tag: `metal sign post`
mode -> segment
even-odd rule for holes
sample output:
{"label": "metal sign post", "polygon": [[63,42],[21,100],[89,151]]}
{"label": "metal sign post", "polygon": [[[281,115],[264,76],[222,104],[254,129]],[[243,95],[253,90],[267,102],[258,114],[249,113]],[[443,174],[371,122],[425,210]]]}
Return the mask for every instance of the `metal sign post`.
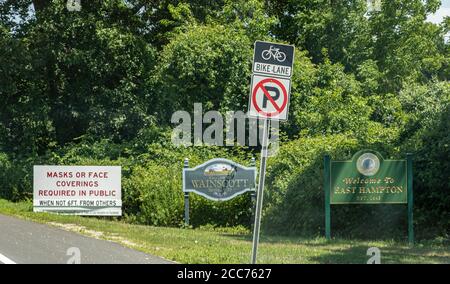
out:
{"label": "metal sign post", "polygon": [[331,240],[331,216],[330,195],[330,162],[331,158],[329,155],[325,155],[324,160],[324,179],[325,201],[325,235],[327,240]]}
{"label": "metal sign post", "polygon": [[407,161],[407,188],[408,210],[408,240],[410,245],[414,245],[414,237],[413,216],[413,175],[412,162],[413,158],[412,154],[408,153],[406,161]]}
{"label": "metal sign post", "polygon": [[[184,205],[185,215],[184,213],[185,219],[185,226],[188,227],[190,223],[189,208],[190,207],[189,200],[189,192],[184,192]],[[184,167],[182,168],[186,169],[189,168],[189,159],[187,158],[185,158],[184,163]]]}
{"label": "metal sign post", "polygon": [[268,148],[268,135],[269,120],[265,119],[264,121],[263,136],[261,155],[260,169],[258,186],[256,206],[255,219],[253,236],[252,259],[252,264],[256,264],[257,253],[259,241],[260,228],[261,222],[261,217],[263,201],[263,193],[265,177],[266,165],[267,156]]}

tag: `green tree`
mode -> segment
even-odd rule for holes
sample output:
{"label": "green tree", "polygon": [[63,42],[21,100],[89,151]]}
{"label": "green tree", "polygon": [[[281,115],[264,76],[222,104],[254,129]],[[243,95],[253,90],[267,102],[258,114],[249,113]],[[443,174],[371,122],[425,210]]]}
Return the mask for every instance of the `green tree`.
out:
{"label": "green tree", "polygon": [[164,109],[162,122],[169,122],[171,114],[175,111],[180,110],[192,111],[195,102],[202,103],[205,110],[217,110],[221,111],[232,110],[246,110],[252,53],[252,43],[242,31],[231,29],[221,25],[212,25],[210,26],[192,26],[183,33],[178,34],[163,50],[153,78],[158,99],[157,108]]}
{"label": "green tree", "polygon": [[0,97],[2,101],[0,105],[0,150],[11,151],[21,153],[37,153],[39,149],[46,148],[53,140],[51,133],[53,129],[51,120],[49,114],[49,110],[41,93],[42,84],[40,84],[38,72],[31,68],[32,64],[37,62],[32,53],[28,47],[28,41],[15,38],[5,26],[0,25]]}
{"label": "green tree", "polygon": [[271,39],[271,35],[270,31],[272,27],[276,22],[276,18],[269,15],[266,11],[265,1],[261,0],[226,0],[222,11],[218,15],[218,21],[224,25],[233,26],[237,29],[243,30],[250,39],[253,42],[257,40]]}
{"label": "green tree", "polygon": [[368,58],[370,53],[369,44],[370,34],[367,33],[368,27],[368,22],[365,16],[366,10],[366,4],[364,0],[344,0],[340,1],[328,0],[284,0],[280,1],[270,1],[269,7],[272,14],[276,16],[279,20],[278,24],[274,27],[274,33],[280,38],[292,43],[296,44],[298,48],[307,50],[315,64],[324,60],[322,49],[325,48],[328,50],[328,55],[332,62],[338,62],[344,65],[348,70],[354,70],[358,64]]}
{"label": "green tree", "polygon": [[223,8],[224,0],[128,0],[129,5],[134,14],[139,16],[142,22],[146,24],[141,31],[146,40],[161,50],[165,45],[169,43],[174,31],[179,28],[183,28],[186,23],[191,23],[194,21],[200,23],[205,23],[209,18],[217,16],[215,14]]}
{"label": "green tree", "polygon": [[[26,74],[15,75],[12,83],[6,82],[5,86],[17,88],[7,91],[7,96],[16,98],[9,107],[10,111],[2,112],[4,123],[12,134],[10,141],[17,139],[33,144],[33,141],[54,141],[61,145],[70,142],[83,135],[90,134],[100,137],[112,138],[118,141],[126,140],[135,136],[141,128],[152,122],[148,102],[152,94],[146,81],[153,69],[155,55],[153,47],[147,43],[140,34],[140,21],[122,1],[91,1],[84,3],[80,12],[72,13],[66,10],[66,1],[60,0],[52,2],[40,1],[33,2],[36,12],[27,23],[16,27],[17,31],[2,31],[10,42],[6,47],[18,45],[18,49],[10,50],[11,57],[2,56],[4,72],[16,72],[21,67]],[[25,121],[35,129],[37,125],[43,125],[44,130],[39,133],[27,127]],[[41,153],[52,145],[42,142],[39,146]],[[37,117],[30,117],[29,113],[36,113]],[[25,111],[26,107],[34,111]]]}
{"label": "green tree", "polygon": [[370,18],[370,33],[372,36],[371,46],[373,51],[371,58],[376,61],[379,69],[383,73],[382,84],[384,87],[381,91],[390,92],[395,92],[400,90],[405,82],[409,82],[412,80],[418,82],[425,82],[434,76],[442,73],[441,69],[448,65],[448,53],[445,52],[446,46],[444,39],[444,28],[428,22],[426,22],[427,15],[436,11],[440,4],[440,0],[430,0],[426,1],[416,0],[409,1],[395,0],[393,1],[383,1],[381,12],[375,12]]}
{"label": "green tree", "polygon": [[351,75],[346,74],[342,65],[338,64],[332,64],[328,59],[324,63],[317,66],[312,65],[304,54],[299,53],[294,71],[292,99],[290,107],[291,119],[290,123],[293,130],[287,130],[292,135],[298,134],[308,136],[336,134],[341,133],[346,133],[360,137],[367,130],[372,110],[366,98],[360,96],[361,87],[358,81]]}

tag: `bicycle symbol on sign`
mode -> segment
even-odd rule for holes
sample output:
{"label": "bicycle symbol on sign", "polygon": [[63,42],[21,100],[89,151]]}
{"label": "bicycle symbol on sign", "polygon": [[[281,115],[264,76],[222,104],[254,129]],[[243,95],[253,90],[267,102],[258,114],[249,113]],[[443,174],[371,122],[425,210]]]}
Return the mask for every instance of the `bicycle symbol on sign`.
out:
{"label": "bicycle symbol on sign", "polygon": [[272,57],[278,61],[280,62],[284,62],[286,59],[286,55],[285,53],[280,51],[279,48],[276,48],[272,46],[269,46],[271,47],[267,50],[264,50],[261,55],[264,60],[268,60]]}

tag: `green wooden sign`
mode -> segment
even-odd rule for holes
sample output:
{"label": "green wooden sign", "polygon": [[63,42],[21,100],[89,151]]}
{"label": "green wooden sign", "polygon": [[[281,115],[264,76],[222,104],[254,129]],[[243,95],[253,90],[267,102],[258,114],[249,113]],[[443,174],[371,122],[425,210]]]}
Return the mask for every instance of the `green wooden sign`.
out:
{"label": "green wooden sign", "polygon": [[224,201],[229,200],[239,195],[249,191],[255,191],[256,183],[256,167],[246,167],[227,159],[217,158],[208,161],[203,164],[191,169],[187,168],[183,168],[183,192],[193,192],[213,201]]}
{"label": "green wooden sign", "polygon": [[408,239],[411,244],[414,242],[413,221],[413,193],[412,154],[407,154],[406,160],[384,160],[382,156],[377,152],[372,150],[362,150],[353,155],[352,160],[344,161],[332,161],[327,154],[324,158],[324,180],[325,202],[325,234],[327,239],[331,239],[331,205],[348,204],[408,204]]}
{"label": "green wooden sign", "polygon": [[186,158],[184,162],[183,177],[183,186],[185,209],[185,224],[189,226],[189,213],[190,209],[189,194],[195,193],[213,201],[227,201],[247,192],[251,192],[252,204],[256,196],[256,175],[255,158],[251,159],[251,167],[244,166],[227,159],[220,158],[212,159],[194,168],[189,168],[189,160]]}
{"label": "green wooden sign", "polygon": [[352,160],[346,161],[331,161],[330,170],[330,182],[331,186],[330,199],[330,204],[369,203],[407,203],[407,167],[406,160],[384,160],[379,153],[372,151],[361,151],[353,156]]}

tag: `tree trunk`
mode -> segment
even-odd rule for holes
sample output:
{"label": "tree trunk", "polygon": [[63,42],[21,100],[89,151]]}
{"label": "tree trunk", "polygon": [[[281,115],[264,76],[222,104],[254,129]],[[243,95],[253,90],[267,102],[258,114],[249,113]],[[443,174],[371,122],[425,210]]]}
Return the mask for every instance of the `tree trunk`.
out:
{"label": "tree trunk", "polygon": [[36,12],[37,15],[39,13],[49,5],[51,1],[47,0],[33,0],[33,5]]}
{"label": "tree trunk", "polygon": [[[59,143],[63,142],[61,138],[62,127],[61,127],[63,120],[60,114],[61,114],[59,102],[59,94],[56,81],[57,83],[56,66],[57,62],[55,57],[50,50],[47,50],[45,57],[46,63],[46,68],[45,72],[46,76],[46,80],[47,92],[50,103],[50,109],[49,114],[53,122],[55,129],[56,138]],[[37,20],[43,20],[39,17],[41,17],[43,11],[51,4],[51,0],[32,0],[36,15]]]}

